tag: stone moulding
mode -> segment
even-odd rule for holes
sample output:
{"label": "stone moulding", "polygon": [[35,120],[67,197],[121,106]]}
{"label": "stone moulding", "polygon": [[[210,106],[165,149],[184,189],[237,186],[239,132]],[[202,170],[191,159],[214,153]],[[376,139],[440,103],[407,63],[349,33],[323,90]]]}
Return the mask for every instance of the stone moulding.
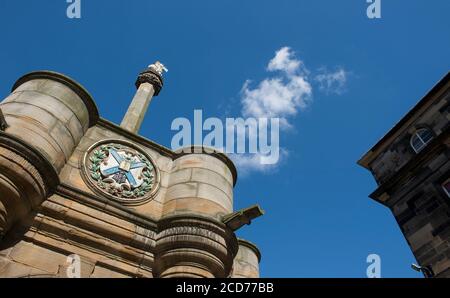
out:
{"label": "stone moulding", "polygon": [[424,150],[417,154],[416,160],[409,162],[402,167],[398,171],[394,176],[390,177],[388,181],[380,185],[374,192],[369,195],[369,197],[382,204],[389,207],[396,202],[394,202],[389,200],[387,201],[380,200],[383,194],[389,194],[394,186],[400,184],[401,186],[401,181],[408,181],[414,174],[415,169],[417,169],[419,165],[424,163],[430,158],[435,155],[448,150],[450,137],[449,136],[450,128],[447,128],[442,134],[432,140],[427,146]]}
{"label": "stone moulding", "polygon": [[64,184],[60,184],[55,193],[65,198],[73,200],[97,210],[130,222],[147,229],[154,231],[158,231],[157,220],[144,215],[124,206],[120,203],[108,199],[99,195],[95,195],[78,190],[69,185]]}
{"label": "stone moulding", "polygon": [[98,124],[101,127],[112,131],[112,132],[116,133],[125,137],[131,141],[135,142],[145,147],[151,148],[156,151],[162,155],[166,157],[173,158],[174,152],[168,148],[164,146],[154,142],[140,135],[135,134],[104,118],[100,118]]}
{"label": "stone moulding", "polygon": [[0,131],[0,145],[12,151],[21,156],[33,165],[39,172],[47,188],[45,193],[52,193],[60,183],[58,175],[54,167],[50,163],[44,155],[20,139],[14,136],[4,132]]}
{"label": "stone moulding", "polygon": [[155,91],[154,96],[158,96],[163,86],[164,82],[162,76],[152,69],[148,68],[140,73],[136,82],[136,88],[139,88],[141,84],[146,83],[153,85]]}
{"label": "stone moulding", "polygon": [[36,210],[40,205],[55,189],[59,182],[59,179],[54,168],[41,153],[30,147],[24,142],[17,138],[4,132],[0,132],[0,187],[3,193],[0,193],[0,236],[5,235],[13,225],[25,218],[32,210]]}
{"label": "stone moulding", "polygon": [[144,268],[151,271],[154,261],[152,251],[152,246],[136,243],[135,239],[131,237],[127,238],[121,237],[112,231],[107,234],[103,233],[96,229],[88,229],[84,226],[86,222],[80,221],[75,218],[54,218],[50,209],[45,206],[35,220],[35,225],[30,228],[32,232],[24,237],[27,241],[53,251],[67,256],[79,251],[82,258],[90,258],[93,262],[103,266],[103,259],[94,260],[92,256],[88,257],[91,253],[104,256],[108,259],[112,260],[116,259],[128,264],[133,267],[138,268]]}
{"label": "stone moulding", "polygon": [[186,277],[194,275],[204,277],[227,277],[230,273],[233,265],[233,261],[238,251],[238,242],[234,233],[221,222],[205,217],[193,215],[177,215],[164,218],[158,222],[158,227],[159,231],[156,242],[155,257],[155,276],[166,277]]}
{"label": "stone moulding", "polygon": [[26,82],[37,79],[46,79],[55,81],[61,83],[69,88],[73,91],[81,98],[85,105],[88,111],[89,115],[89,127],[94,126],[98,122],[99,118],[99,114],[98,109],[92,97],[86,89],[80,84],[76,81],[67,76],[56,72],[50,71],[35,71],[24,75],[16,81],[12,88],[13,93],[18,87]]}
{"label": "stone moulding", "polygon": [[137,212],[117,202],[109,200],[101,196],[81,191],[63,183],[58,186],[55,193],[69,199],[74,200],[80,203],[98,210],[128,221],[135,224],[151,230],[157,233],[169,227],[171,227],[173,222],[188,219],[194,219],[205,226],[210,227],[214,226],[216,227],[215,231],[227,235],[232,242],[236,241],[234,249],[237,251],[237,239],[233,231],[220,221],[211,217],[194,214],[187,214],[167,216],[159,220]]}

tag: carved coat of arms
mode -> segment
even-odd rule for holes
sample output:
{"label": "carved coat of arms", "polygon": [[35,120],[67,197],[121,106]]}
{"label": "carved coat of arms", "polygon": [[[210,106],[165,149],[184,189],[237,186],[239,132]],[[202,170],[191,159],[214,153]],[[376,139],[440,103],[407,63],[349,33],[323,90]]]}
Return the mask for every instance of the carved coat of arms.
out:
{"label": "carved coat of arms", "polygon": [[138,202],[149,197],[153,191],[156,185],[156,171],[154,166],[149,157],[130,146],[122,144],[111,143],[107,143],[94,147],[86,156],[84,162],[84,166],[87,178],[95,188],[108,196],[123,202]]}

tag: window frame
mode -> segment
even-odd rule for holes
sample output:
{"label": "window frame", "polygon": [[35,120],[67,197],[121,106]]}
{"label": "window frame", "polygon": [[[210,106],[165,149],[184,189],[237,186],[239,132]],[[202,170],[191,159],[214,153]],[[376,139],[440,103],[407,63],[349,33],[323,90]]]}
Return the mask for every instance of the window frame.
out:
{"label": "window frame", "polygon": [[[431,129],[426,127],[422,127],[422,128],[417,129],[412,135],[410,139],[410,145],[416,154],[420,153],[434,138],[434,134],[432,130]],[[431,138],[426,142],[424,140],[421,135],[421,132],[427,132],[431,134]],[[416,148],[413,141],[417,140],[415,139],[419,139],[421,143],[421,144],[420,148]]]}

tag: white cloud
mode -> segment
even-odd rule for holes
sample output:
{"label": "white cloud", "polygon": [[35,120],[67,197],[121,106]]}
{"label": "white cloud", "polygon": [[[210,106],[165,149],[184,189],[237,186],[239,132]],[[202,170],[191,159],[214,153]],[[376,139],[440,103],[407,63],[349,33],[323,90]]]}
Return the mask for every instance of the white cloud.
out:
{"label": "white cloud", "polygon": [[230,157],[235,165],[239,170],[239,175],[244,177],[250,174],[251,172],[256,171],[260,172],[265,173],[273,172],[277,170],[280,164],[286,160],[289,154],[290,153],[286,150],[282,148],[280,150],[280,156],[278,162],[275,164],[265,164],[261,163],[261,159],[264,156],[258,153],[256,154],[231,154]]}
{"label": "white cloud", "polygon": [[345,89],[345,86],[347,82],[348,72],[343,69],[344,68],[339,68],[333,72],[328,71],[326,68],[321,68],[318,74],[313,79],[318,82],[320,90],[328,94],[333,93],[338,94],[342,94]]}
{"label": "white cloud", "polygon": [[[297,58],[294,52],[288,47],[282,47],[276,52],[274,57],[268,63],[266,70],[274,75],[265,78],[253,88],[251,81],[247,80],[242,87],[241,94],[242,115],[245,117],[264,118],[280,118],[280,129],[287,129],[292,128],[291,119],[311,104],[313,91],[312,82],[317,82],[320,91],[327,93],[333,93],[340,94],[344,91],[348,78],[348,72],[342,68],[338,68],[333,73],[324,68],[319,69],[317,73],[312,75],[313,79],[309,79],[310,73],[301,59]],[[280,147],[280,154],[279,163],[268,165],[261,163],[261,154],[235,154],[230,156],[235,163],[239,170],[244,176],[253,171],[266,172],[273,172],[280,165],[280,161],[284,161],[288,155],[288,151],[284,148]]]}
{"label": "white cloud", "polygon": [[276,52],[275,56],[269,63],[267,67],[267,71],[274,71],[278,70],[286,72],[288,74],[293,74],[299,70],[302,65],[302,61],[296,59],[294,54],[289,47],[284,47]]}
{"label": "white cloud", "polygon": [[308,71],[304,67],[302,61],[296,58],[289,47],[284,47],[276,52],[275,57],[268,63],[267,70],[271,72],[278,71],[282,73],[272,78],[267,78],[261,81],[255,89],[250,88],[250,81],[246,81],[242,89],[242,95],[243,115],[247,117],[253,117],[257,118],[262,117],[271,118],[276,117],[280,118],[280,123],[282,128],[287,128],[291,126],[287,118],[297,115],[298,111],[307,107],[311,100],[312,88],[307,76]]}

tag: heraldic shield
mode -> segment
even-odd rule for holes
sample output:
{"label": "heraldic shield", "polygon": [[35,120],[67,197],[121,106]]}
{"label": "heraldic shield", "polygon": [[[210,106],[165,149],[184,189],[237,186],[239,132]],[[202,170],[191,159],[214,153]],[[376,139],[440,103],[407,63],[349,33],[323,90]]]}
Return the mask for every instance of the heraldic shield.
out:
{"label": "heraldic shield", "polygon": [[96,192],[100,192],[110,198],[127,203],[137,203],[147,199],[153,194],[157,184],[156,182],[157,174],[154,164],[148,156],[131,144],[113,143],[112,142],[95,145],[87,152],[83,162],[83,167],[85,170],[85,177]]}

